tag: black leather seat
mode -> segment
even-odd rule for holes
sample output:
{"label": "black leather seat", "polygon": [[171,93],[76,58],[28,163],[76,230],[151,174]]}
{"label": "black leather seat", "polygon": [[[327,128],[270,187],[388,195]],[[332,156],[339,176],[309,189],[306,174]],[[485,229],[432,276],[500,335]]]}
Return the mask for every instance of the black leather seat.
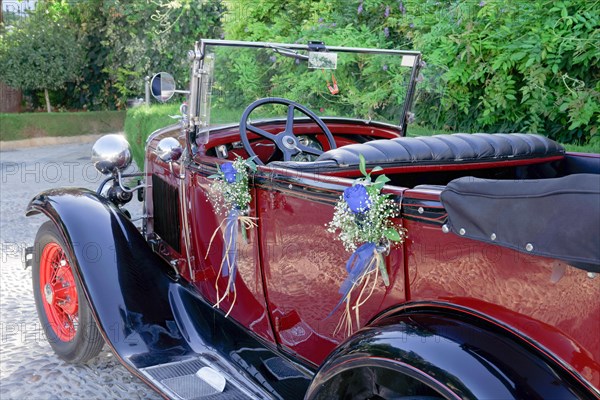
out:
{"label": "black leather seat", "polygon": [[524,159],[562,155],[566,152],[563,147],[554,141],[541,135],[516,133],[506,134],[446,134],[427,137],[401,138],[382,140],[377,140],[361,144],[353,144],[328,151],[319,156],[316,162],[320,162],[332,160],[340,167],[358,166],[360,153],[365,157],[367,165],[372,166],[378,165],[382,167],[391,166],[398,166],[414,164],[444,164],[458,162],[475,162],[496,161],[508,159]]}

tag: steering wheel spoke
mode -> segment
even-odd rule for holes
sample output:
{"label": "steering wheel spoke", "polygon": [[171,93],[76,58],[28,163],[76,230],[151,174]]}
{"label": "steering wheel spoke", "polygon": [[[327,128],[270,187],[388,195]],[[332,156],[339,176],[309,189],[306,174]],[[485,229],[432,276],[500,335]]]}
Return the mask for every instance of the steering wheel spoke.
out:
{"label": "steering wheel spoke", "polygon": [[286,150],[282,152],[283,154],[283,161],[291,161],[291,157],[295,154],[292,151]]}
{"label": "steering wheel spoke", "polygon": [[[283,161],[291,161],[292,157],[298,154],[305,153],[317,156],[324,152],[320,150],[300,143],[294,133],[294,115],[296,110],[300,111],[316,124],[326,137],[331,150],[337,147],[332,133],[323,121],[314,112],[300,104],[284,98],[264,98],[251,103],[243,112],[240,123],[240,137],[246,151],[250,157],[255,157],[256,153],[252,147],[248,138],[248,131],[252,132],[273,142],[283,155]],[[287,113],[284,131],[276,135],[270,133],[249,123],[249,117],[252,111],[265,104],[278,104],[287,106]],[[264,165],[262,160],[255,158],[255,162],[260,165]]]}
{"label": "steering wheel spoke", "polygon": [[315,148],[298,143],[297,146],[297,147],[301,152],[306,153],[317,156],[321,155],[324,152],[320,150]]}
{"label": "steering wheel spoke", "polygon": [[276,141],[276,135],[274,135],[262,129],[250,124],[247,124],[247,128],[249,131],[272,141]]}
{"label": "steering wheel spoke", "polygon": [[294,115],[295,107],[294,105],[289,105],[288,108],[287,117],[286,122],[285,133],[292,134],[293,134]]}

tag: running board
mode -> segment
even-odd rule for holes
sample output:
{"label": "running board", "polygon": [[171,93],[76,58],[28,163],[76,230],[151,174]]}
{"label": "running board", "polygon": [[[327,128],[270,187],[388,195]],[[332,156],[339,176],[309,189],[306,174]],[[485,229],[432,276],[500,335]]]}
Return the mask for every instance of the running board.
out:
{"label": "running board", "polygon": [[164,347],[155,346],[151,352],[129,357],[130,365],[138,370],[142,379],[146,381],[164,396],[174,400],[232,400],[243,399],[302,400],[311,380],[313,372],[270,349],[232,320],[206,302],[195,292],[193,287],[187,287],[179,282],[169,282],[167,292],[168,300],[172,314],[162,318],[173,318],[176,325],[169,328],[167,340],[152,342]]}
{"label": "running board", "polygon": [[[162,364],[140,369],[147,379],[159,388],[165,394],[175,400],[226,400],[251,399],[256,398],[256,394],[251,392],[235,382],[222,371],[216,370],[216,364],[201,356],[196,358],[181,361]],[[211,368],[214,373],[225,379],[225,386],[222,392],[205,380],[196,375],[199,370],[207,367]]]}

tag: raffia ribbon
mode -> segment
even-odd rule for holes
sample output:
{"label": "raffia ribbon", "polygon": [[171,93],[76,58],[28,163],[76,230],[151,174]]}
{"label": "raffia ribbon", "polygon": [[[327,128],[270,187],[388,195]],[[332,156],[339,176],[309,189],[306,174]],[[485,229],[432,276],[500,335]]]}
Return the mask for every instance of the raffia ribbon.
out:
{"label": "raffia ribbon", "polygon": [[[259,218],[241,215],[239,209],[232,209],[216,229],[211,237],[205,258],[207,259],[213,242],[218,232],[225,226],[223,233],[223,239],[224,245],[223,254],[216,280],[215,279],[216,302],[212,307],[220,307],[221,302],[227,298],[231,292],[233,299],[225,317],[228,317],[234,307],[237,296],[235,281],[237,272],[237,233],[241,225],[243,237],[246,237],[246,231],[257,226],[256,220]],[[227,288],[221,296],[219,293],[219,277],[228,277]]]}
{"label": "raffia ribbon", "polygon": [[[342,296],[338,303],[326,318],[328,318],[343,304],[345,303],[344,311],[334,331],[334,335],[343,330],[347,336],[351,335],[354,329],[353,314],[354,314],[356,327],[358,328],[360,324],[360,307],[366,303],[373,294],[380,272],[386,288],[389,284],[389,278],[382,252],[386,251],[387,247],[382,246],[378,246],[374,243],[365,243],[356,250],[349,259],[346,265],[348,276],[340,287],[339,292]],[[362,287],[356,299],[352,304],[352,294],[357,287]],[[370,288],[365,298],[365,292],[369,286]]]}

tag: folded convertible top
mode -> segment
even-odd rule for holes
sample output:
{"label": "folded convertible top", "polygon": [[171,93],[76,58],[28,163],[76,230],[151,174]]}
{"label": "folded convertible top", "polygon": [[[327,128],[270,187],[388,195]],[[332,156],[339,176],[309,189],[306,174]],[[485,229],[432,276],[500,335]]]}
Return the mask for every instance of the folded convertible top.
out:
{"label": "folded convertible top", "polygon": [[383,167],[409,165],[416,163],[423,165],[430,164],[464,163],[477,162],[493,162],[507,160],[516,160],[560,156],[565,154],[564,148],[556,142],[542,135],[517,133],[504,134],[500,133],[492,134],[479,133],[473,134],[461,134],[458,133],[419,137],[403,137],[391,139],[384,139],[348,145],[327,151],[319,156],[317,161],[323,161],[334,160],[338,166],[358,166],[360,154],[365,158],[367,166],[379,166]]}
{"label": "folded convertible top", "polygon": [[559,178],[538,180],[492,180],[464,177],[450,182],[441,194],[442,202],[448,214],[448,226],[454,234],[469,238],[506,247],[529,254],[533,254],[562,260],[573,266],[592,272],[600,272],[600,175],[592,174],[575,174]]}

